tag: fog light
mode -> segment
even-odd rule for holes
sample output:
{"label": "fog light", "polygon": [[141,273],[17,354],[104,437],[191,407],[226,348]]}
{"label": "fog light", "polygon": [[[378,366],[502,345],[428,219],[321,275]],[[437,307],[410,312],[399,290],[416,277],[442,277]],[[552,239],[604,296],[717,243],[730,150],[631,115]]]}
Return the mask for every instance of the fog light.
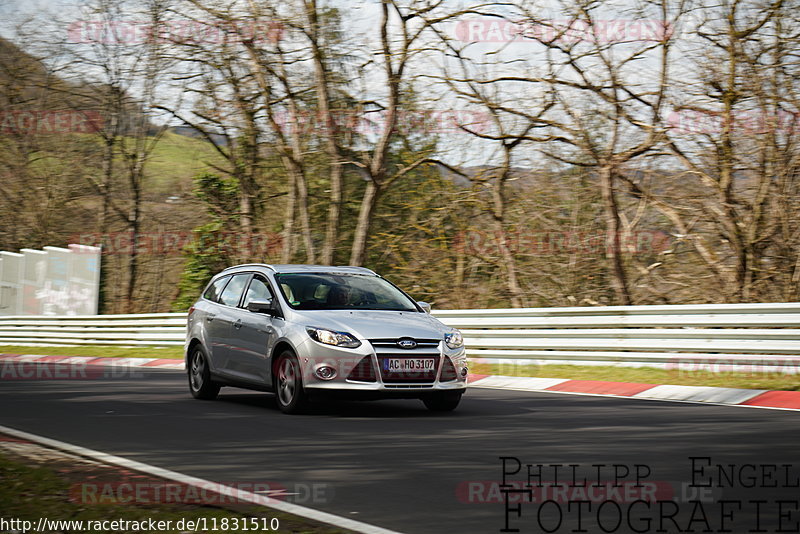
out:
{"label": "fog light", "polygon": [[318,379],[323,380],[331,380],[336,377],[337,372],[335,368],[328,365],[321,365],[315,369],[314,374]]}
{"label": "fog light", "polygon": [[461,375],[462,377],[466,377],[468,373],[468,368],[464,367],[461,371]]}

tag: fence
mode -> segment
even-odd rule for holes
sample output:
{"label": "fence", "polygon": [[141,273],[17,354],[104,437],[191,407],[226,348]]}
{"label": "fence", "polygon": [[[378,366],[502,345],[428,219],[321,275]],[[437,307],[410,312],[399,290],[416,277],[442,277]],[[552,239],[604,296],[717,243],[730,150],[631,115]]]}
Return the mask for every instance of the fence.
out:
{"label": "fence", "polygon": [[[438,310],[433,314],[448,325],[461,329],[472,362],[527,364],[619,365],[721,370],[741,370],[795,373],[800,369],[800,303],[764,304],[593,307],[455,310]],[[185,314],[147,314],[131,315],[36,317],[26,316],[0,317],[0,345],[76,345],[181,346],[185,335]]]}
{"label": "fence", "polygon": [[0,316],[0,345],[107,345],[130,346],[179,346],[183,344],[186,330],[186,314],[180,313],[171,314],[105,315],[77,316]]}

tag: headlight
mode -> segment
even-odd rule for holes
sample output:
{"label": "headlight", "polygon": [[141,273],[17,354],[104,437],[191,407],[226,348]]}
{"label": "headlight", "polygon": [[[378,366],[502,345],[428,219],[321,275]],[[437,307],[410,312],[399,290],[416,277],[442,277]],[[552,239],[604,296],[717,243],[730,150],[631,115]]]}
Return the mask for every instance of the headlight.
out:
{"label": "headlight", "polygon": [[307,332],[311,338],[320,343],[347,348],[358,348],[362,343],[352,335],[345,332],[341,332],[318,328],[308,327]]}
{"label": "headlight", "polygon": [[460,332],[456,331],[457,332],[447,333],[445,334],[444,339],[447,346],[452,349],[455,349],[463,346],[463,340],[462,336]]}

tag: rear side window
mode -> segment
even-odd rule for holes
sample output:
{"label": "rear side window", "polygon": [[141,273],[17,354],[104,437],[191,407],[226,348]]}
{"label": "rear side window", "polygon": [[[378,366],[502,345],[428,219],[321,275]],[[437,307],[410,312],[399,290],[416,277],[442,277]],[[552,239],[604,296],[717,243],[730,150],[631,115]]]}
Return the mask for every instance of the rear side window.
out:
{"label": "rear side window", "polygon": [[250,277],[250,274],[238,274],[233,276],[230,282],[228,283],[220,296],[219,302],[224,305],[231,306],[237,306],[239,303],[244,289]]}
{"label": "rear side window", "polygon": [[220,278],[212,283],[207,289],[203,296],[203,298],[207,299],[214,302],[219,302],[219,298],[225,286],[231,278],[231,276],[226,276]]}

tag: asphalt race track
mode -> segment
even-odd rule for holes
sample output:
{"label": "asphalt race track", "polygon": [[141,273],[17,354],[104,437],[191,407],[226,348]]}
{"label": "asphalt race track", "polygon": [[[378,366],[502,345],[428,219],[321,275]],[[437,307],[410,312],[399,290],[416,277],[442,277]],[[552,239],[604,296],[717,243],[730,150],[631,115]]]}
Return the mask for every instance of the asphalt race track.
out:
{"label": "asphalt race track", "polygon": [[[781,513],[790,513],[783,526],[792,528],[800,514],[791,503],[778,512],[775,501],[799,499],[791,479],[800,471],[800,419],[797,412],[568,395],[470,389],[456,412],[442,415],[428,412],[419,400],[325,403],[303,417],[280,414],[271,395],[225,388],[217,401],[198,401],[190,398],[183,372],[139,369],[115,379],[0,381],[0,424],[214,481],[277,483],[296,492],[295,503],[398,531],[412,533],[495,533],[504,527],[505,509],[496,487],[502,476],[501,457],[517,457],[523,465],[521,472],[508,479],[525,480],[525,464],[545,465],[541,481],[554,480],[551,464],[576,464],[577,480],[586,477],[606,483],[615,477],[611,465],[617,464],[626,489],[633,483],[636,466],[658,485],[659,496],[686,501],[701,497],[713,532],[720,528],[720,499],[736,499],[742,507],[724,526],[738,533],[751,530],[757,519],[767,533]],[[564,496],[547,507],[531,503],[521,504],[521,518],[512,513],[510,526],[524,532],[543,532],[536,515],[541,511],[542,524],[552,529],[560,508],[564,522],[555,532],[573,532],[576,528],[575,508],[568,512]],[[707,464],[731,465],[739,478],[721,488],[685,488],[692,478],[690,457],[711,457]],[[647,528],[623,523],[611,532],[657,532],[657,520]],[[678,532],[686,527],[686,519],[673,523],[666,521],[661,532]],[[585,510],[584,532],[601,532]],[[683,502],[678,518],[692,515],[694,506]],[[570,482],[573,475],[566,467],[556,480]],[[756,513],[746,500],[766,500]],[[754,487],[748,487],[752,473],[759,473]],[[622,503],[623,516],[634,493]],[[694,531],[703,532],[704,524],[694,522]],[[512,471],[514,460],[507,460],[507,470]],[[773,469],[764,465],[791,466]]]}

